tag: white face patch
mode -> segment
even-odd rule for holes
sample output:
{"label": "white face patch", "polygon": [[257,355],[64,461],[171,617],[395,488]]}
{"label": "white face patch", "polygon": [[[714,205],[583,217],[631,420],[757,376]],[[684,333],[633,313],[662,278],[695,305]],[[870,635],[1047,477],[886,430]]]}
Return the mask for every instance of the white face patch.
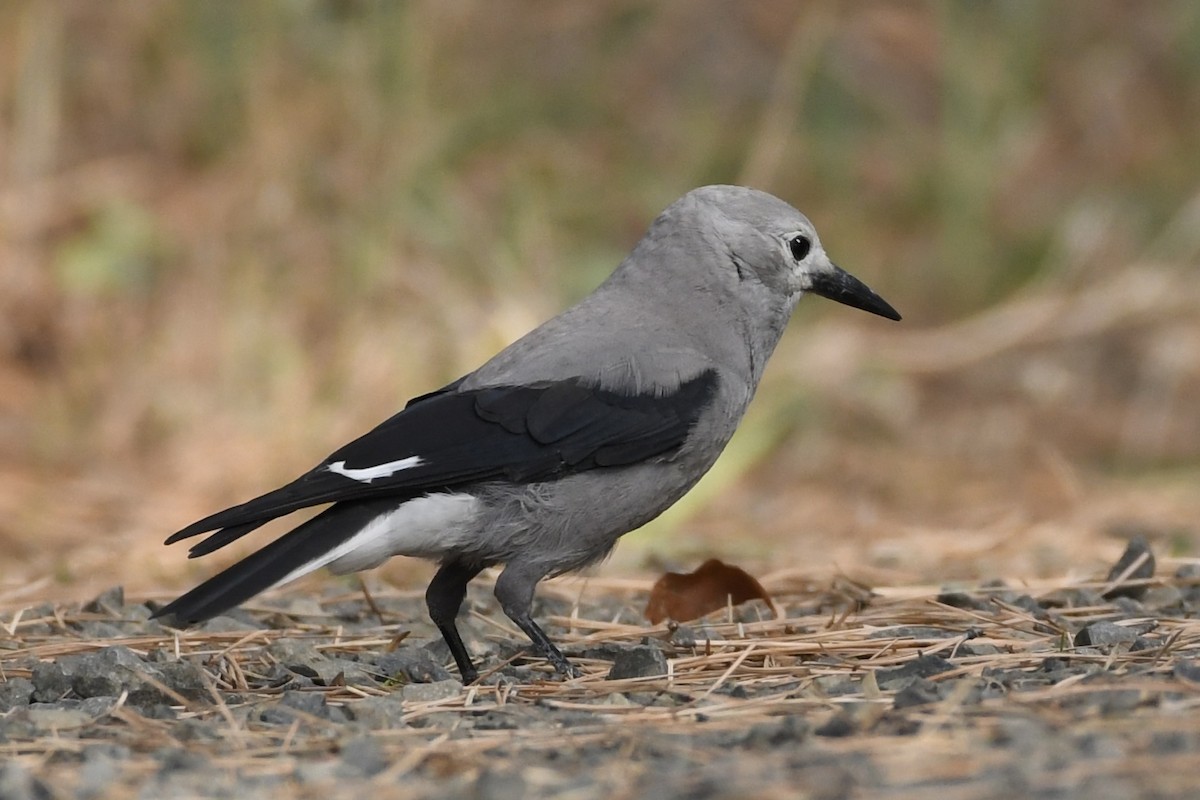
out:
{"label": "white face patch", "polygon": [[476,511],[478,501],[473,495],[458,494],[433,494],[408,501],[394,510],[377,516],[351,537],[329,551],[298,567],[273,586],[282,585],[328,565],[334,573],[341,574],[372,568],[394,555],[436,558],[459,547]]}
{"label": "white face patch", "polygon": [[398,472],[418,466],[425,462],[418,456],[412,456],[370,467],[358,468],[347,468],[344,461],[335,462],[326,466],[327,470],[361,482],[369,484],[376,479],[389,477]]}

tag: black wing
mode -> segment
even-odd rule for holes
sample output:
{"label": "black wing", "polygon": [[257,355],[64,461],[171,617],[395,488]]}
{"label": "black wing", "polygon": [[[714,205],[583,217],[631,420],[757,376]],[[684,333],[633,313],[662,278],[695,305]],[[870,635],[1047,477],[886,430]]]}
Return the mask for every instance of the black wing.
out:
{"label": "black wing", "polygon": [[378,427],[330,455],[321,465],[286,486],[193,523],[167,539],[168,544],[209,531],[218,531],[191,549],[192,558],[211,552],[277,517],[314,505],[379,497],[406,498],[482,480],[540,481],[588,469],[629,465],[664,454],[679,446],[716,389],[716,374],[710,369],[687,381],[669,395],[627,394],[587,386],[578,379],[457,392],[455,384],[417,399]]}

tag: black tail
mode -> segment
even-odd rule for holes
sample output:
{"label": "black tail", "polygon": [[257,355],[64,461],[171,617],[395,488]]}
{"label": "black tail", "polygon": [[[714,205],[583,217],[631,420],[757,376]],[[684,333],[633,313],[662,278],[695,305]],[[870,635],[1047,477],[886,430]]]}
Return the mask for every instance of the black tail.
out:
{"label": "black tail", "polygon": [[307,475],[289,484],[240,504],[215,513],[193,523],[169,536],[165,541],[167,545],[210,531],[219,531],[207,540],[192,547],[192,557],[212,551],[230,542],[272,520],[303,508],[347,498],[327,497],[303,491]]}
{"label": "black tail", "polygon": [[396,499],[336,504],[265,547],[216,575],[162,608],[153,615],[181,627],[201,622],[225,612],[278,583],[298,569],[320,559],[360,531],[376,517],[397,507]]}

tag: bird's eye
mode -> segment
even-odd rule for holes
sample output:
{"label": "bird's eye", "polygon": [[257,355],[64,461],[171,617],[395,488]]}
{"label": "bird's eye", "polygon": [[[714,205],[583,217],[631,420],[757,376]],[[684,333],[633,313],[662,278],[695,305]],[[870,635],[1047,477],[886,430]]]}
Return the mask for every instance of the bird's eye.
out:
{"label": "bird's eye", "polygon": [[812,244],[810,239],[806,236],[802,235],[796,235],[789,240],[788,244],[792,257],[798,262],[803,260],[810,253]]}

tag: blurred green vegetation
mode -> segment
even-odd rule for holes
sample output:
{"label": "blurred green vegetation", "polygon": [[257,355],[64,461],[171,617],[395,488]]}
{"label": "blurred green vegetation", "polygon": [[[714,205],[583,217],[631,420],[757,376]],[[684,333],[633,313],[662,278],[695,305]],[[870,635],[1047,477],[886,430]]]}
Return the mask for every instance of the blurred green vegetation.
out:
{"label": "blurred green vegetation", "polygon": [[[901,308],[911,329],[952,323],[1034,289],[1076,291],[1146,257],[1194,272],[1199,247],[1187,212],[1200,190],[1200,4],[1192,2],[845,2],[841,3],[451,2],[36,2],[0,5],[0,394],[0,467],[79,477],[102,474],[121,485],[98,493],[119,508],[133,496],[194,494],[164,530],[207,506],[286,477],[418,393],[453,378],[602,281],[661,208],[691,187],[712,182],[748,183],[778,194],[811,215],[833,257]],[[751,469],[793,425],[797,402],[819,423],[822,409],[795,381],[775,380],[730,464],[737,475]],[[815,301],[802,305],[802,317],[850,313]],[[45,525],[41,511],[27,511],[10,528]],[[151,526],[109,509],[118,525]]]}

